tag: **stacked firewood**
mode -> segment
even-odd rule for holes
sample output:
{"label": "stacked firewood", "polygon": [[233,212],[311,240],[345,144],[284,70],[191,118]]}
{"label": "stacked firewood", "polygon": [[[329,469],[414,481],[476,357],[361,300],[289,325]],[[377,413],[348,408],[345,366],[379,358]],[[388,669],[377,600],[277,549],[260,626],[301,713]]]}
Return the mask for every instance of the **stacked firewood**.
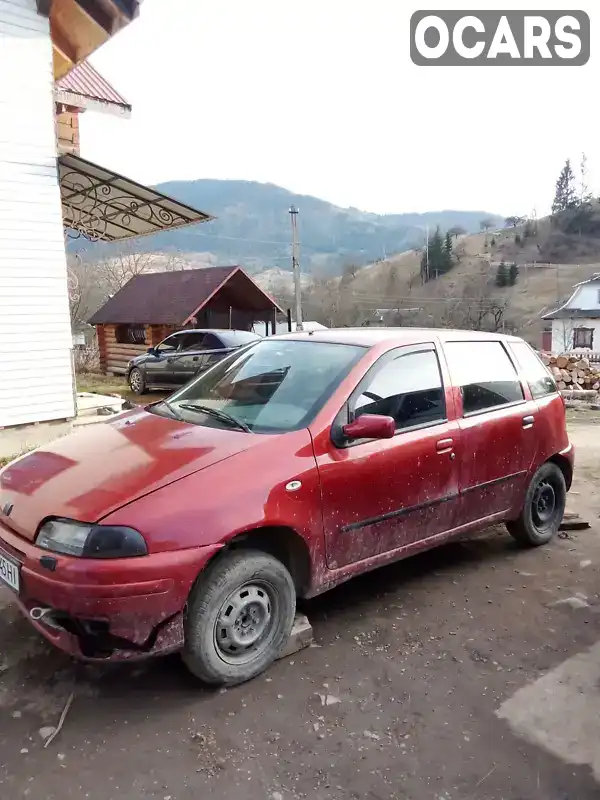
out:
{"label": "stacked firewood", "polygon": [[542,356],[543,362],[548,366],[555,379],[560,390],[572,390],[576,391],[587,390],[600,391],[600,363],[598,367],[591,365],[588,359],[575,354],[552,355],[545,352]]}

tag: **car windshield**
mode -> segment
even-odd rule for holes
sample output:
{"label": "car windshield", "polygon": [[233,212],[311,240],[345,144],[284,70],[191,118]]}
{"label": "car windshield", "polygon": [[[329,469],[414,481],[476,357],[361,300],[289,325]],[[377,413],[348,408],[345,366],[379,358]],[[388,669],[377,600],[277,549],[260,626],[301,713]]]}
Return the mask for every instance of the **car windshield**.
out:
{"label": "car windshield", "polygon": [[187,422],[216,427],[228,427],[260,433],[280,433],[306,427],[340,382],[365,352],[363,347],[340,344],[293,340],[264,339],[227,357],[170,397],[167,403],[159,403],[149,409],[155,413],[176,417]]}

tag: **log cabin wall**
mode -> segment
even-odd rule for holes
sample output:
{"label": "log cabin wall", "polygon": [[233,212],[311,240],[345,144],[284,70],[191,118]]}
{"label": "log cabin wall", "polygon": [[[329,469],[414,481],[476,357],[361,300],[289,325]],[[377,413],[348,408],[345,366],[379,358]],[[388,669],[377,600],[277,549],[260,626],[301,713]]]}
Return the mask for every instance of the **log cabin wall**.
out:
{"label": "log cabin wall", "polygon": [[121,326],[106,324],[97,327],[100,362],[102,372],[108,374],[122,375],[127,373],[128,362],[137,356],[146,353],[149,347],[153,344],[152,339],[151,326],[134,326],[139,333],[143,329],[144,337],[144,343],[139,336],[136,344],[125,340],[122,334],[124,328],[133,326]]}
{"label": "log cabin wall", "polygon": [[150,328],[151,341],[149,345],[154,347],[158,345],[168,336],[180,329],[178,326],[160,325],[153,325],[148,328]]}
{"label": "log cabin wall", "polygon": [[[121,375],[126,374],[129,361],[139,355],[146,353],[149,347],[156,346],[172,333],[178,330],[178,326],[158,325],[123,326],[111,324],[97,325],[99,360],[102,373]],[[126,340],[136,338],[137,343]],[[143,344],[140,335],[143,329]],[[127,333],[135,333],[135,336],[128,336]]]}

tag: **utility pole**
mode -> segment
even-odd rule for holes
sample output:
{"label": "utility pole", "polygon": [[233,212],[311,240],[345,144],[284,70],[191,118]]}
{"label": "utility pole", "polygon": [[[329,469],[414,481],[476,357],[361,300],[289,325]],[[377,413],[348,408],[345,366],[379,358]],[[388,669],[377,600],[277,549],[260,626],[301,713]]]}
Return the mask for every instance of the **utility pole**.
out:
{"label": "utility pole", "polygon": [[298,252],[299,247],[297,222],[298,210],[295,206],[290,206],[289,213],[291,218],[292,234],[292,263],[294,283],[295,304],[296,312],[296,328],[299,332],[303,330],[302,317],[301,292],[300,267],[299,263]]}
{"label": "utility pole", "polygon": [[429,282],[430,278],[429,255],[429,225],[426,228],[426,270],[427,282]]}

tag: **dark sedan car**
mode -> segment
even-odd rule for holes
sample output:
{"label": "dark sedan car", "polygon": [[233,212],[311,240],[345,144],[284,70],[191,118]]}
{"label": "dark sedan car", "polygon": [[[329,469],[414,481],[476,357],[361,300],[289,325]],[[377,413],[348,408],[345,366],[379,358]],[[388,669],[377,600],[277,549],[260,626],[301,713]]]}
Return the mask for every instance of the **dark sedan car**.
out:
{"label": "dark sedan car", "polygon": [[128,368],[128,381],[133,393],[142,394],[149,389],[171,390],[182,386],[198,374],[205,371],[231,352],[262,338],[255,333],[238,330],[204,330],[194,329],[182,331],[172,334],[155,347],[149,348],[146,353],[130,361]]}

